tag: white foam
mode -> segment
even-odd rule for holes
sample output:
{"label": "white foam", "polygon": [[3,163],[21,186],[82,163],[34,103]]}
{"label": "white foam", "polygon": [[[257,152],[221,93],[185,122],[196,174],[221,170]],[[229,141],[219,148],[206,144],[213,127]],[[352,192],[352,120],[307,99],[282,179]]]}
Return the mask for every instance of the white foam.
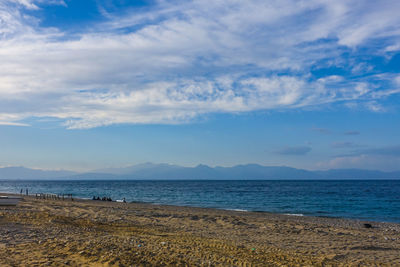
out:
{"label": "white foam", "polygon": [[304,214],[293,214],[287,213],[289,214],[285,214],[283,215],[294,216],[304,216]]}
{"label": "white foam", "polygon": [[240,209],[228,209],[226,210],[237,211],[244,212],[248,212],[248,210]]}

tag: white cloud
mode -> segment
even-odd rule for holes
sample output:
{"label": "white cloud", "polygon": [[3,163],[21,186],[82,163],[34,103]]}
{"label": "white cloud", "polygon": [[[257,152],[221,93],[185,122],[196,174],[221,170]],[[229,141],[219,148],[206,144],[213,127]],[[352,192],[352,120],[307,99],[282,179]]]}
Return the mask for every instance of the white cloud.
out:
{"label": "white cloud", "polygon": [[326,162],[321,162],[317,164],[316,168],[327,169],[354,168],[374,170],[394,171],[398,171],[398,167],[400,163],[400,158],[396,157],[392,157],[381,155],[369,155],[363,154],[361,155],[336,157]]}
{"label": "white cloud", "polygon": [[[397,171],[400,163],[400,145],[390,145],[392,146],[370,148],[359,146],[359,148],[349,152],[348,154],[335,156],[334,158],[325,162],[321,162],[317,164],[317,167],[326,169],[327,168],[351,168],[374,169],[380,169],[388,171]],[[342,143],[336,143],[337,147],[356,148],[357,146],[350,142],[346,142]]]}
{"label": "white cloud", "polygon": [[398,76],[394,79],[394,80],[396,84],[396,85],[400,87],[400,75]]}
{"label": "white cloud", "polygon": [[370,101],[366,103],[366,107],[370,110],[374,112],[384,112],[385,110],[385,108],[380,104],[375,101]]}
{"label": "white cloud", "polygon": [[[123,18],[107,12],[108,22],[92,26],[91,31],[71,38],[65,33],[53,28],[39,28],[38,18],[24,15],[23,8],[38,9],[42,1],[20,0],[11,5],[11,1],[0,2],[0,122],[14,124],[31,117],[53,117],[65,120],[65,126],[72,128],[87,128],[118,123],[179,123],[188,121],[199,115],[214,112],[244,112],[258,110],[297,108],[341,101],[365,100],[377,107],[376,99],[398,93],[397,88],[383,88],[377,93],[367,78],[359,80],[349,80],[342,76],[332,75],[317,79],[309,75],[310,68],[320,60],[334,60],[340,57],[339,51],[343,45],[355,49],[359,46],[368,46],[368,40],[384,38],[398,37],[393,29],[400,23],[396,10],[400,7],[397,1],[383,1],[378,4],[372,4],[368,1],[258,1],[194,1],[176,5],[163,1],[139,14],[127,12]],[[365,65],[355,61],[350,71],[356,72],[365,69]],[[134,26],[139,29],[132,32],[120,30]],[[66,5],[63,1],[51,2]]]}
{"label": "white cloud", "polygon": [[[13,0],[15,1],[10,1],[8,2],[13,2],[21,5],[25,7],[26,8],[35,10],[38,9],[37,5],[35,5],[33,0]],[[7,3],[7,0],[6,1]]]}
{"label": "white cloud", "polygon": [[30,126],[30,125],[25,123],[15,122],[16,121],[22,118],[22,117],[17,115],[11,114],[0,114],[0,125],[20,126]]}
{"label": "white cloud", "polygon": [[399,51],[400,49],[400,43],[398,43],[396,44],[390,45],[387,47],[385,49],[386,52],[390,52]]}
{"label": "white cloud", "polygon": [[22,126],[27,127],[25,126],[30,126],[29,124],[14,122],[10,122],[8,121],[4,122],[0,121],[0,125],[16,126]]}

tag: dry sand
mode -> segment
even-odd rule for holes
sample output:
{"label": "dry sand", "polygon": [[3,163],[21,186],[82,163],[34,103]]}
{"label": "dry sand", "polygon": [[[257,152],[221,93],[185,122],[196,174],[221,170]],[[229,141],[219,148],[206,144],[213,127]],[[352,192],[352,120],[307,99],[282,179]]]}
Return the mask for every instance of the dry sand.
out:
{"label": "dry sand", "polygon": [[273,214],[155,205],[136,203],[120,203],[97,201],[86,201],[38,200],[32,197],[26,197],[17,207],[0,207],[0,266],[195,266],[369,266],[400,266],[400,224],[372,223],[373,228],[364,228],[363,222],[351,220],[289,216]]}

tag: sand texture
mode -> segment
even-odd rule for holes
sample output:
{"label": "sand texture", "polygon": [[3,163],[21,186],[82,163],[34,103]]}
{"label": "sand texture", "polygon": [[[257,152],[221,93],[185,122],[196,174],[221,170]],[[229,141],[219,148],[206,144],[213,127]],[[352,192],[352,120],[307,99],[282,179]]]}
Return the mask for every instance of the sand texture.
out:
{"label": "sand texture", "polygon": [[97,201],[86,201],[38,200],[32,197],[25,197],[17,207],[0,207],[0,266],[242,266],[400,266],[400,224],[371,223],[373,227],[366,229],[361,221],[323,218],[289,216],[273,214],[155,205],[136,203],[120,203]]}

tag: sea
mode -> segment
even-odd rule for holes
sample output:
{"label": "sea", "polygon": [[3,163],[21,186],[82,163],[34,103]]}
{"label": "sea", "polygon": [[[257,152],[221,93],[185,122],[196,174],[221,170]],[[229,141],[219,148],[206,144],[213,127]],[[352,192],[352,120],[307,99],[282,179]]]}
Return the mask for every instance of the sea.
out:
{"label": "sea", "polygon": [[172,181],[139,181],[135,180],[117,181],[102,180],[96,181],[0,181],[0,192],[19,193],[22,188],[24,194],[27,188],[29,194],[41,193],[70,194],[78,198],[90,199],[94,196],[109,197],[116,201],[124,198],[129,202],[140,202],[171,205],[200,207],[240,211],[269,212],[300,216],[338,217],[363,220],[400,223],[400,180],[326,180],[322,181],[312,180],[284,180],[253,181],[249,180],[235,181],[186,180]]}

